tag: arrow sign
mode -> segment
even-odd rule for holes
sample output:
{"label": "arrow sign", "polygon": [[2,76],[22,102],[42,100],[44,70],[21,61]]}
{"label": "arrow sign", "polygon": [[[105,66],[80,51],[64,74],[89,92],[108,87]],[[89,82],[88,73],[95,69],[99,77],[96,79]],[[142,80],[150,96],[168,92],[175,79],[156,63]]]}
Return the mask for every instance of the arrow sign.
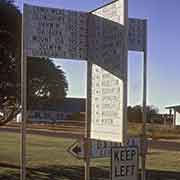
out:
{"label": "arrow sign", "polygon": [[74,143],[68,148],[68,150],[67,151],[75,157],[79,159],[82,158],[84,158],[84,150],[83,143],[79,143],[78,141]]}
{"label": "arrow sign", "polygon": [[[121,144],[119,143],[111,142],[107,141],[93,140],[91,142],[91,158],[99,158],[110,157],[111,155],[111,148],[114,147],[121,147]],[[83,142],[79,142],[77,141],[70,146],[67,151],[75,157],[79,159],[84,158],[84,147]],[[129,139],[128,137],[127,146],[130,147],[137,146],[138,148],[139,153],[141,156],[142,148],[144,149],[145,148],[145,150],[142,150],[147,152],[147,146],[145,147],[143,147],[141,141],[140,137],[130,137]]]}

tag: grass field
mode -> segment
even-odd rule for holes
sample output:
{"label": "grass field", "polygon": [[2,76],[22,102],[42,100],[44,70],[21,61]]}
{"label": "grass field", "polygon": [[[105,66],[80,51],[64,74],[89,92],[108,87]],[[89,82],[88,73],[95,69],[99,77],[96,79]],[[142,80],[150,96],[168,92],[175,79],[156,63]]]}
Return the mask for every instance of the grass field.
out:
{"label": "grass field", "polygon": [[[148,124],[147,122],[147,129],[146,127],[147,137],[155,139],[180,139],[180,127],[176,127],[175,129],[172,125],[152,124]],[[63,123],[59,124],[27,124],[27,127],[30,129],[43,130],[56,131],[77,132],[83,135],[85,124],[81,122],[70,121],[70,122]],[[139,136],[142,132],[142,124],[140,123],[134,123],[130,122],[129,124],[128,122],[128,134],[131,136]],[[18,128],[19,128],[20,124],[14,123],[9,123],[7,127]]]}
{"label": "grass field", "polygon": [[[83,179],[84,174],[83,165],[83,160],[79,160],[77,159],[67,152],[68,147],[74,142],[74,140],[68,139],[50,137],[46,137],[37,135],[28,135],[27,140],[27,158],[28,162],[27,164],[28,168],[32,168],[28,172],[29,179],[33,179],[41,180],[52,179],[57,180],[55,179],[66,180],[72,180]],[[19,148],[20,143],[19,139],[21,139],[17,133],[4,133],[0,132],[0,163],[14,164],[19,165],[19,158],[20,146]],[[110,163],[110,159],[100,159],[92,161],[92,166],[97,168],[92,168],[92,173],[96,175],[95,179],[100,180],[103,175],[107,177],[108,173],[106,170]],[[0,167],[0,179],[19,179],[19,169],[14,169],[4,168]]]}
{"label": "grass field", "polygon": [[[30,168],[28,171],[28,180],[80,180],[84,178],[83,160],[78,160],[72,156],[67,152],[67,149],[75,140],[67,139],[41,136],[37,135],[28,135],[27,142],[27,152],[28,168]],[[151,149],[148,154],[147,168],[150,169],[162,170],[175,171],[180,171],[180,152],[171,151]],[[20,140],[20,136],[16,133],[10,133],[0,132],[0,163],[19,165]],[[104,180],[108,179],[109,172],[110,166],[110,159],[106,158],[107,159],[100,159],[92,160],[92,166],[91,173],[93,177],[92,180]],[[5,179],[19,180],[19,170],[15,168],[5,168],[1,166],[0,169],[0,179],[7,180]]]}
{"label": "grass field", "polygon": [[[175,128],[169,125],[153,124],[147,124],[146,133],[147,131],[147,137],[155,139],[180,139],[180,127],[177,127]],[[142,124],[140,123],[129,123],[128,126],[128,134],[132,136],[137,136],[141,134],[142,130]]]}

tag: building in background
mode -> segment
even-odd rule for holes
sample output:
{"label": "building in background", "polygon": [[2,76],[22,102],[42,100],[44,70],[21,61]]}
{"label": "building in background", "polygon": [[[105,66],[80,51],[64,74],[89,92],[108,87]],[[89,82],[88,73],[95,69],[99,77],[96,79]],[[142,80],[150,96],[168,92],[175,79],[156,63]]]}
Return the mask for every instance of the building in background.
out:
{"label": "building in background", "polygon": [[176,126],[180,126],[180,105],[175,105],[173,106],[169,106],[165,108],[169,110],[169,115],[172,116],[173,116],[173,126],[175,127]]}
{"label": "building in background", "polygon": [[150,119],[150,123],[161,124],[165,125],[169,125],[172,126],[173,122],[173,115],[171,114],[155,114],[153,115],[152,115]]}
{"label": "building in background", "polygon": [[[73,118],[77,117],[77,114],[82,117],[78,119],[81,120],[83,120],[85,116],[85,99],[81,98],[65,98],[63,102],[62,103],[58,103],[57,101],[57,105],[48,104],[44,105],[40,104],[35,105],[31,110],[28,110],[28,121],[34,123],[57,123],[70,120],[79,120]],[[21,122],[21,114],[18,114],[16,118],[17,122]]]}

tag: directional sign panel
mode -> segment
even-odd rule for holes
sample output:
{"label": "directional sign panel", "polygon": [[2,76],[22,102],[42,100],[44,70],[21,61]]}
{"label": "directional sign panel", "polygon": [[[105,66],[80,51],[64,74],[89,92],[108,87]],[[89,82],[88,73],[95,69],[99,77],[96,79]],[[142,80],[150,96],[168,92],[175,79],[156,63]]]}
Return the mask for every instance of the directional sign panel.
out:
{"label": "directional sign panel", "polygon": [[91,139],[110,141],[118,142],[122,142],[123,134],[123,114],[125,105],[123,101],[124,97],[124,80],[126,80],[127,70],[127,59],[126,57],[127,53],[126,44],[127,42],[125,30],[125,0],[117,0],[109,4],[91,12],[92,16],[90,16],[88,23],[89,27],[88,36],[88,57],[90,62],[92,62],[91,87]]}
{"label": "directional sign panel", "polygon": [[118,147],[116,148],[112,148],[111,161],[111,176],[112,180],[137,180],[138,178],[138,152],[137,147]]}
{"label": "directional sign panel", "polygon": [[130,18],[129,19],[129,23],[128,40],[128,49],[134,51],[144,51],[146,44],[145,45],[146,41],[146,37],[147,39],[146,35],[147,21],[145,20]]}
{"label": "directional sign panel", "polygon": [[117,0],[113,2],[96,10],[92,11],[90,17],[89,15],[88,24],[88,60],[97,65],[110,72],[115,74],[119,78],[123,79],[124,76],[127,70],[126,65],[125,67],[126,61],[125,56],[127,49],[125,49],[125,44],[127,40],[126,37],[125,32],[124,11],[124,0]]}
{"label": "directional sign panel", "polygon": [[102,68],[98,66],[93,64],[92,69],[92,79],[91,110],[91,138],[94,139],[101,140],[118,142],[122,140],[123,132],[122,128],[123,128],[122,122],[123,124],[123,81],[107,71]]}
{"label": "directional sign panel", "polygon": [[[91,142],[91,153],[90,157],[93,158],[101,158],[110,157],[111,155],[111,148],[114,147],[121,147],[121,143],[111,142],[107,141],[93,140]],[[76,141],[78,142],[73,143],[68,149],[68,152],[74,156],[74,157],[79,158],[83,158],[85,157],[84,152],[84,146],[82,141],[80,142]],[[129,137],[126,145],[129,147],[134,147],[135,145],[138,149],[138,152],[140,156],[141,154],[141,147],[142,149],[141,141],[139,137],[131,137],[130,139]]]}
{"label": "directional sign panel", "polygon": [[74,11],[57,9],[44,7],[40,7],[28,5],[24,5],[24,28],[25,44],[26,56],[37,56],[35,57],[43,56],[57,58],[82,59],[87,59],[87,18],[88,14],[83,12]]}

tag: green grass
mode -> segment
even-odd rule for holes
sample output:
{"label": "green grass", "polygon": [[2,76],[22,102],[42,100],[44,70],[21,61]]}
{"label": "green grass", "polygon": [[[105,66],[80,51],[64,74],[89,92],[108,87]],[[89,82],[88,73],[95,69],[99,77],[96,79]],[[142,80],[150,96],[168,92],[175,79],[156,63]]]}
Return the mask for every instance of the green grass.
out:
{"label": "green grass", "polygon": [[[48,179],[57,180],[80,180],[84,178],[83,160],[79,160],[74,157],[67,152],[68,147],[75,141],[71,139],[67,139],[34,135],[28,135],[27,140],[27,161],[28,159],[27,167],[31,169],[28,170],[28,180],[50,180]],[[147,168],[150,169],[169,171],[180,171],[180,152],[161,150],[157,150],[151,149],[148,154],[147,159]],[[19,134],[15,133],[10,133],[0,132],[0,162],[19,165],[20,139]],[[110,158],[105,158],[103,159],[98,159],[92,160],[92,172],[93,176],[92,180],[104,180],[108,179],[109,172],[110,166]],[[15,169],[7,168],[0,167],[0,179],[11,180],[19,180],[19,169]]]}
{"label": "green grass", "polygon": [[[83,160],[79,160],[67,152],[68,147],[76,141],[71,139],[67,139],[34,135],[27,135],[27,167],[32,169],[28,170],[29,179],[36,179],[41,180],[52,179],[52,176],[55,180],[60,179],[75,180],[83,178],[83,172],[84,174],[83,165],[84,164]],[[20,140],[20,136],[16,133],[8,133],[0,132],[0,162],[19,165]],[[98,168],[98,173],[96,173],[96,179],[99,180],[103,177],[104,173],[107,175],[108,172],[103,171],[110,165],[110,159],[98,159],[92,161],[92,166],[97,168],[93,170],[95,174]],[[19,178],[19,169],[0,168],[0,179],[11,179],[11,175],[13,177]],[[36,171],[33,170],[36,169]]]}

